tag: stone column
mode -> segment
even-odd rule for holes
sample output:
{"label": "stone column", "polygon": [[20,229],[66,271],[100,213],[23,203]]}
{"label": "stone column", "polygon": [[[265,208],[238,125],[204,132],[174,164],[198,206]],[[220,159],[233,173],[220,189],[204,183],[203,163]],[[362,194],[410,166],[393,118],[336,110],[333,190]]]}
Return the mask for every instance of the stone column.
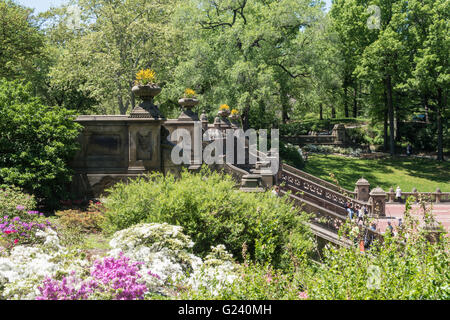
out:
{"label": "stone column", "polygon": [[333,129],[332,132],[332,134],[335,138],[335,144],[345,144],[345,126],[342,124],[336,124]]}
{"label": "stone column", "polygon": [[440,189],[441,188],[437,188],[435,192],[435,201],[436,203],[440,203],[441,201],[441,193],[442,193]]}
{"label": "stone column", "polygon": [[356,182],[356,188],[357,192],[356,196],[357,200],[364,201],[368,201],[370,196],[369,193],[370,188],[370,184],[367,180],[362,177]]}
{"label": "stone column", "polygon": [[161,165],[160,148],[161,144],[160,137],[161,125],[160,121],[151,121],[143,123],[130,123],[129,128],[129,160],[128,171],[133,173],[143,173],[144,171],[155,170],[161,170]]}
{"label": "stone column", "polygon": [[370,192],[370,201],[372,205],[373,208],[372,213],[375,215],[381,216],[385,216],[385,210],[386,192],[378,186]]}
{"label": "stone column", "polygon": [[395,197],[395,193],[393,188],[392,186],[389,190],[388,198],[388,202],[390,203],[394,203]]}

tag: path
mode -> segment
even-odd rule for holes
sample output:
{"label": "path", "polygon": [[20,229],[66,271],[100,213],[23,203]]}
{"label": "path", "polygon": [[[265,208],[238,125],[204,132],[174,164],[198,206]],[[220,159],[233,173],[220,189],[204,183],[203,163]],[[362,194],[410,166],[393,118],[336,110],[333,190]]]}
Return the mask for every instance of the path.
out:
{"label": "path", "polygon": [[[378,220],[377,226],[381,232],[385,231],[388,221],[390,221],[395,228],[398,224],[398,219],[403,217],[403,215],[405,208],[405,204],[386,204],[386,218]],[[448,233],[450,232],[450,203],[443,203],[439,204],[433,204],[433,213],[437,221],[443,224]],[[422,214],[419,205],[412,205],[412,215],[417,218],[421,219]]]}

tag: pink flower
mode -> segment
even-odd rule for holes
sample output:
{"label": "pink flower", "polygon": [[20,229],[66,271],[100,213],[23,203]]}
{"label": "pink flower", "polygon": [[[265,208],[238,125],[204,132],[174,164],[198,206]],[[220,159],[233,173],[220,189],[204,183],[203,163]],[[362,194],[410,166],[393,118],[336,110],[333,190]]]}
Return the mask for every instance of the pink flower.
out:
{"label": "pink flower", "polygon": [[307,291],[302,291],[304,292],[299,292],[298,296],[299,296],[300,299],[308,299],[308,296]]}
{"label": "pink flower", "polygon": [[19,240],[17,239],[15,239],[14,242],[14,244],[17,244]]}
{"label": "pink flower", "polygon": [[25,207],[21,205],[19,205],[15,208],[18,210],[20,210],[20,211],[25,209]]}

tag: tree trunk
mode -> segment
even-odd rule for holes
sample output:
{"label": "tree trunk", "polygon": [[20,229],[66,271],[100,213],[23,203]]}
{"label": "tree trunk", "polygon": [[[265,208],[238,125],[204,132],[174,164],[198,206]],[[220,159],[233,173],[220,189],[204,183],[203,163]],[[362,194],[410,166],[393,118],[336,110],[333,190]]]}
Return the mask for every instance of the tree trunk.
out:
{"label": "tree trunk", "polygon": [[389,140],[388,131],[388,105],[387,100],[386,87],[384,90],[384,111],[383,109],[384,115],[384,130],[383,143],[383,147],[384,151],[387,151],[388,149],[388,138]]}
{"label": "tree trunk", "polygon": [[336,118],[336,110],[334,106],[332,106],[331,109],[331,118],[334,118],[332,119]]}
{"label": "tree trunk", "polygon": [[428,96],[425,94],[423,97],[423,104],[425,112],[425,119],[426,123],[429,123],[429,109],[428,100]]}
{"label": "tree trunk", "polygon": [[358,89],[357,88],[357,84],[355,84],[354,92],[353,107],[353,117],[356,118],[357,118],[358,109],[357,100]]}
{"label": "tree trunk", "polygon": [[345,117],[347,118],[349,117],[348,100],[348,85],[345,85],[344,88],[344,109]]}
{"label": "tree trunk", "polygon": [[437,100],[438,98],[437,113],[437,120],[438,134],[437,145],[437,149],[438,155],[437,153],[437,158],[440,162],[444,160],[443,153],[443,126],[442,122],[443,106],[443,100],[445,100],[442,94],[442,89],[438,87],[438,95]]}
{"label": "tree trunk", "polygon": [[118,98],[119,111],[121,115],[125,115],[127,110],[127,108],[128,107],[124,106],[123,99],[121,95],[119,95]]}
{"label": "tree trunk", "polygon": [[320,120],[323,120],[323,107],[321,103],[319,107],[319,112]]}
{"label": "tree trunk", "polygon": [[385,84],[387,96],[388,111],[389,121],[389,129],[390,151],[390,155],[393,157],[395,153],[395,145],[394,134],[395,130],[394,125],[394,108],[392,98],[392,89],[391,76],[387,75],[385,79]]}

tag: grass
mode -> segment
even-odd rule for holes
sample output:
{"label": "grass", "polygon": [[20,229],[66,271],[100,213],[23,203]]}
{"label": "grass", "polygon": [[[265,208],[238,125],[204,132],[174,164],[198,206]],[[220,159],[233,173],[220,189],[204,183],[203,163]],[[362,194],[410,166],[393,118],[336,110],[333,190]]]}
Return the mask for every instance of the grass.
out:
{"label": "grass", "polygon": [[372,188],[379,186],[387,192],[391,186],[395,189],[398,185],[405,192],[410,192],[414,187],[421,192],[434,192],[438,186],[442,192],[450,192],[450,162],[440,163],[434,160],[410,158],[379,159],[379,160],[352,158],[343,156],[315,154],[310,154],[304,171],[328,181],[333,182],[330,178],[330,173],[334,174],[338,180],[341,186],[349,190],[354,190],[356,181],[362,177],[368,180]]}

